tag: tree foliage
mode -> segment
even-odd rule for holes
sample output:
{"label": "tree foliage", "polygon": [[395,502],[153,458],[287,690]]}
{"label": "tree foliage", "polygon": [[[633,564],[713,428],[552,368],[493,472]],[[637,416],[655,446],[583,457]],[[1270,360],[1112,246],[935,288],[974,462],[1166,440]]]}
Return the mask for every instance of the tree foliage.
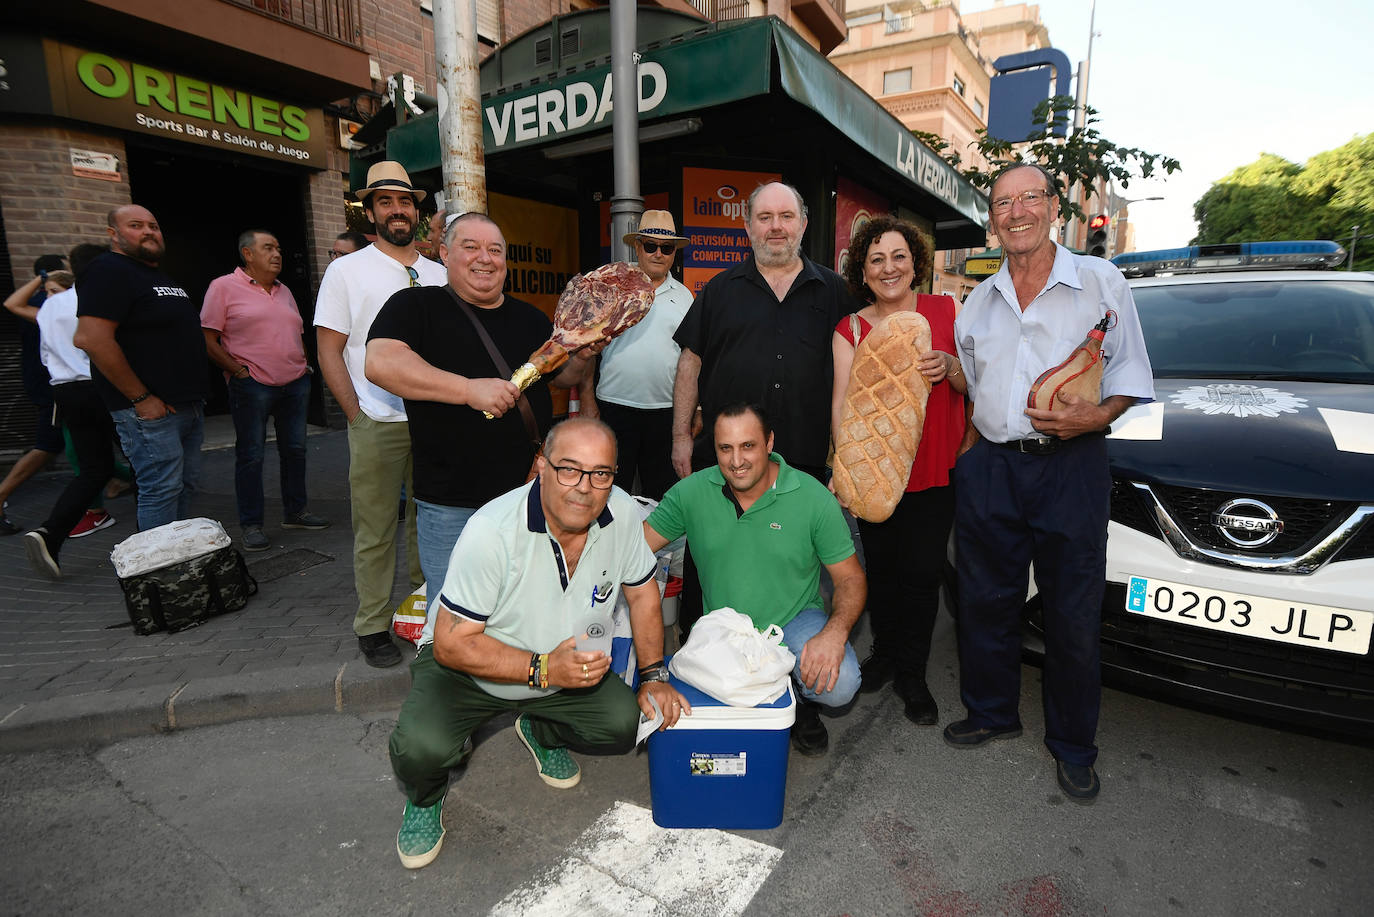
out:
{"label": "tree foliage", "polygon": [[1194,211],[1199,230],[1192,244],[1209,244],[1230,242],[1321,239],[1337,241],[1349,248],[1352,227],[1359,224],[1361,239],[1367,234],[1372,238],[1356,245],[1355,269],[1374,270],[1374,134],[1356,137],[1343,146],[1317,154],[1300,166],[1273,154],[1263,154],[1255,162],[1240,167],[1216,183],[1195,203]]}
{"label": "tree foliage", "polygon": [[987,191],[997,173],[1006,166],[1022,162],[1038,164],[1060,179],[1057,190],[1062,212],[1086,220],[1084,210],[1068,198],[1068,189],[1076,184],[1095,188],[1099,181],[1114,182],[1125,190],[1133,179],[1150,177],[1159,169],[1170,175],[1181,168],[1178,159],[1140,149],[1120,146],[1103,137],[1097,127],[1097,110],[1087,106],[1083,128],[1071,126],[1076,103],[1070,96],[1054,96],[1037,105],[1032,116],[1034,129],[1024,142],[1014,143],[990,137],[985,129],[980,130],[972,145],[988,164],[988,168],[961,168],[963,156],[937,135],[920,131],[912,131],[918,138],[953,166],[973,185]]}

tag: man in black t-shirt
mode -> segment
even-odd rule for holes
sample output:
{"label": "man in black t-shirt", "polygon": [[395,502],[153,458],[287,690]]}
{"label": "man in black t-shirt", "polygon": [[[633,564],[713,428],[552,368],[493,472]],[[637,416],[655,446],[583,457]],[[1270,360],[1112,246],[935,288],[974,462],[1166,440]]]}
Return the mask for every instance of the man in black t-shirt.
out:
{"label": "man in black t-shirt", "polygon": [[159,225],[148,209],[130,204],[111,210],[107,220],[113,248],[90,263],[78,291],[78,326],[74,343],[90,355],[93,381],[113,419],[124,450],[134,468],[138,487],[138,528],[144,530],[190,516],[189,505],[198,481],[203,430],[203,403],[208,393],[205,341],[200,329],[199,310],[185,291],[157,269],[166,249]]}
{"label": "man in black t-shirt", "polygon": [[[449,274],[446,287],[418,287],[397,291],[381,309],[369,330],[365,371],[368,380],[404,399],[411,441],[420,559],[430,597],[438,597],[452,550],[468,518],[486,502],[526,482],[537,448],[516,401],[522,393],[500,372],[472,323],[480,322],[509,368],[520,367],[550,336],[553,324],[537,307],[502,293],[507,273],[504,236],[495,222],[483,214],[467,213],[450,220],[439,251]],[[591,364],[590,352],[575,355],[556,376],[538,380],[525,391],[540,441],[552,424],[550,385],[569,387],[583,380]]]}

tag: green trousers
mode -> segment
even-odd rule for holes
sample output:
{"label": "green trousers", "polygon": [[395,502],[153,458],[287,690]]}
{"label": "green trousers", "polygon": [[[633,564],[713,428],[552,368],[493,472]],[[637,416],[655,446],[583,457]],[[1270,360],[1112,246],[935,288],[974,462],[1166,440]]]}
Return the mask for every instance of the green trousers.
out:
{"label": "green trousers", "polygon": [[354,623],[354,634],[362,636],[389,631],[393,611],[391,599],[396,566],[395,549],[398,505],[404,485],[406,496],[406,553],[410,587],[417,588],[424,580],[420,566],[413,496],[411,446],[407,422],[384,423],[375,421],[360,411],[348,429],[350,460],[349,472],[351,516],[354,537],[353,566],[358,605]]}
{"label": "green trousers", "polygon": [[564,746],[587,754],[622,754],[633,749],[640,713],[635,694],[621,679],[610,673],[592,688],[564,689],[545,697],[516,700],[495,697],[482,689],[470,676],[435,662],[430,644],[421,648],[411,666],[412,686],[389,742],[391,764],[409,800],[417,806],[426,807],[436,804],[446,792],[449,769],[458,764],[463,743],[479,726],[493,716],[510,711],[528,714],[536,742],[546,747]]}

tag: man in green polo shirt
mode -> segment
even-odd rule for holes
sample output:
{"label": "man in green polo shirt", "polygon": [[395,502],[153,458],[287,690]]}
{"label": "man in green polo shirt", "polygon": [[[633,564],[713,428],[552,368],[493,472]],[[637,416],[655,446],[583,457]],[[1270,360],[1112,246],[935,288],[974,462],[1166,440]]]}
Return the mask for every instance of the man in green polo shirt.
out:
{"label": "man in green polo shirt", "polygon": [[[403,865],[414,870],[437,857],[444,833],[441,815],[450,770],[472,750],[468,738],[481,723],[503,712],[517,712],[516,735],[535,760],[540,778],[555,789],[571,788],[580,781],[580,770],[567,749],[596,754],[620,754],[634,747],[640,713],[654,715],[650,697],[664,715],[664,729],[691,711],[685,699],[668,684],[663,659],[663,624],[653,556],[644,541],[637,505],[624,491],[612,487],[616,469],[616,440],[610,428],[598,420],[578,418],[555,425],[545,441],[536,479],[485,504],[469,519],[452,552],[442,590],[430,604],[426,628],[412,668],[412,687],[389,743],[391,762],[408,798],[396,846]],[[654,660],[640,669],[638,696],[610,670],[609,652],[587,646],[602,636],[608,649],[612,610],[621,591],[626,596],[638,660]]]}
{"label": "man in green polo shirt", "polygon": [[[847,636],[866,603],[866,578],[856,556],[852,536],[834,496],[812,476],[795,470],[773,451],[773,433],[761,408],[740,403],[721,410],[713,427],[717,466],[699,471],[674,485],[643,525],[649,547],[655,551],[685,533],[701,577],[705,611],[729,606],[751,618],[760,631],[775,623],[783,628],[784,641],[798,658],[792,675],[798,686],[799,703],[791,740],[801,754],[819,755],[828,747],[828,734],[819,717],[819,706],[841,707],[851,702],[860,682],[858,662]],[[823,563],[835,584],[831,613],[826,616],[818,574]]]}

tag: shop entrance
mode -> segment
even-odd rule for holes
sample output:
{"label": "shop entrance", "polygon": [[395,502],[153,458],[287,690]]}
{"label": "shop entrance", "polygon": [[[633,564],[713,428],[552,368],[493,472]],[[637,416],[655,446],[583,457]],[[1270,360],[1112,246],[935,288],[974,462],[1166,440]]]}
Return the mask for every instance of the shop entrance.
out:
{"label": "shop entrance", "polygon": [[[284,252],[283,268],[279,279],[291,290],[303,316],[308,360],[315,366],[313,324],[314,301],[310,281],[305,214],[306,179],[301,169],[242,157],[135,143],[131,139],[127,144],[128,170],[132,201],[151,210],[161,225],[167,250],[161,269],[186,289],[193,303],[200,304],[211,280],[240,266],[236,245],[239,233],[248,228],[264,229],[276,235]],[[226,389],[219,369],[207,365],[212,391],[206,407],[207,414],[228,413]],[[322,415],[318,372],[312,386],[312,415]]]}

